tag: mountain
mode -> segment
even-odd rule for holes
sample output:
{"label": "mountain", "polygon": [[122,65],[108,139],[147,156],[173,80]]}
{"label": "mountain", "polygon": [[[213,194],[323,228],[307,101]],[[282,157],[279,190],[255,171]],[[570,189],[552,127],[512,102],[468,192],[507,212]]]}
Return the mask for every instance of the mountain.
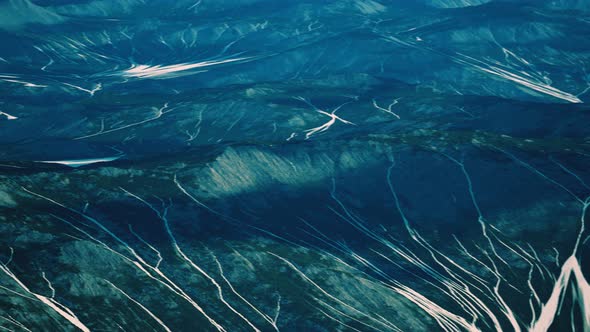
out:
{"label": "mountain", "polygon": [[428,0],[339,0],[335,1],[201,0],[194,1],[0,0],[0,239],[0,329],[18,331],[590,331],[589,239],[590,161],[590,1]]}

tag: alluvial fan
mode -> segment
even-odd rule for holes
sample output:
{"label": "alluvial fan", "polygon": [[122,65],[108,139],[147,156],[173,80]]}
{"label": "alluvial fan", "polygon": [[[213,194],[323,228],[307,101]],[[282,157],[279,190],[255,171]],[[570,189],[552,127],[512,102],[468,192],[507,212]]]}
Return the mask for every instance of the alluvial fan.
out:
{"label": "alluvial fan", "polygon": [[318,331],[590,331],[590,108],[584,103],[590,101],[590,0],[179,0],[0,0],[0,331]]}

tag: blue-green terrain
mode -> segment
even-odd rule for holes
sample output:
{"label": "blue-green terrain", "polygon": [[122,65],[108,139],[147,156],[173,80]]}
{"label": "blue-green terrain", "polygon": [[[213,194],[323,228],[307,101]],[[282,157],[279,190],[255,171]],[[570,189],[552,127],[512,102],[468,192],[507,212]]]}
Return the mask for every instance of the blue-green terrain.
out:
{"label": "blue-green terrain", "polygon": [[188,0],[0,0],[0,330],[5,331],[457,331],[590,331],[590,106],[590,0]]}

